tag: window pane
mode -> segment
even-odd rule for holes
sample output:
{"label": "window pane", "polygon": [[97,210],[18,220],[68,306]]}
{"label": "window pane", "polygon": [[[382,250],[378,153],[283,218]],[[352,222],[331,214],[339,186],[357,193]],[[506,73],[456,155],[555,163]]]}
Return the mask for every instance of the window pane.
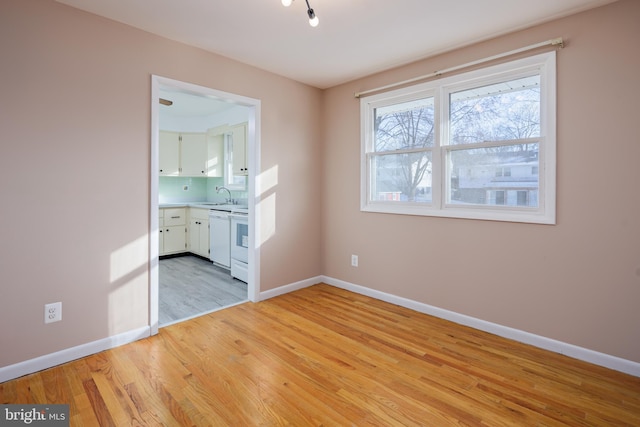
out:
{"label": "window pane", "polygon": [[432,147],[434,143],[434,99],[432,97],[374,109],[374,151],[378,152],[417,148]]}
{"label": "window pane", "polygon": [[450,94],[450,144],[454,145],[490,141],[499,141],[540,137],[540,76],[536,75],[462,91]]}
{"label": "window pane", "polygon": [[451,169],[448,203],[455,204],[496,205],[538,207],[538,200],[539,178],[538,174],[539,160],[538,155],[539,143],[519,144],[507,146],[450,151],[449,156],[449,165]]}
{"label": "window pane", "polygon": [[427,152],[392,154],[372,156],[371,161],[372,178],[371,201],[397,201],[430,203],[432,199],[431,189],[432,185],[432,152]]}

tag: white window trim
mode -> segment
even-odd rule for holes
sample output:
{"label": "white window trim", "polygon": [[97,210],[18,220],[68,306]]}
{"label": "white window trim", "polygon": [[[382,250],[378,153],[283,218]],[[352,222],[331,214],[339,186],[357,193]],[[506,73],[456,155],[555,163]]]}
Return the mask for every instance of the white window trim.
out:
{"label": "white window trim", "polygon": [[[361,211],[368,212],[501,221],[548,224],[556,224],[556,58],[555,51],[537,55],[395,90],[360,98],[361,120],[361,173],[360,204]],[[540,96],[540,115],[541,125],[539,143],[539,202],[537,208],[469,205],[464,207],[446,203],[445,197],[449,181],[445,175],[447,171],[443,167],[447,151],[456,149],[456,146],[443,146],[448,129],[440,124],[448,106],[446,92],[453,89],[458,90],[483,84],[488,80],[503,80],[532,70],[539,70],[541,91]],[[436,142],[433,148],[433,171],[432,204],[369,200],[370,182],[370,173],[367,153],[372,146],[372,126],[373,112],[376,107],[393,104],[427,96],[435,96],[435,126]],[[483,144],[473,144],[479,148]]]}

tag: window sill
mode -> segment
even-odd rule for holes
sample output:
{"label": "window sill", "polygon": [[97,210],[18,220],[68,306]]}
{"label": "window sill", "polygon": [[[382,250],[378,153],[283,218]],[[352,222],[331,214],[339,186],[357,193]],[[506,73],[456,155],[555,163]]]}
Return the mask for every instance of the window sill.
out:
{"label": "window sill", "polygon": [[462,219],[525,223],[555,225],[555,214],[543,213],[539,210],[527,209],[511,209],[507,207],[496,209],[482,206],[461,208],[453,206],[447,206],[442,209],[438,209],[429,205],[406,203],[399,204],[395,203],[371,203],[363,205],[360,210],[363,212],[407,215]]}

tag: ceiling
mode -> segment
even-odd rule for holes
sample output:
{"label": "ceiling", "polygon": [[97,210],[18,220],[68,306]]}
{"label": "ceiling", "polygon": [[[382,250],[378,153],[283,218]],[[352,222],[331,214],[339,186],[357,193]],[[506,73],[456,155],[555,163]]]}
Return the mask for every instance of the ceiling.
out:
{"label": "ceiling", "polygon": [[[612,2],[617,0],[308,0],[320,20],[319,26],[313,29],[308,23],[305,0],[295,0],[289,8],[283,7],[280,0],[58,0],[56,1],[239,61],[322,89],[483,40]],[[549,39],[562,35],[549,33]]]}
{"label": "ceiling", "polygon": [[163,117],[185,118],[204,117],[214,115],[233,108],[235,104],[212,97],[168,87],[160,86],[159,97],[172,102],[171,106],[160,105],[159,110],[161,121]]}

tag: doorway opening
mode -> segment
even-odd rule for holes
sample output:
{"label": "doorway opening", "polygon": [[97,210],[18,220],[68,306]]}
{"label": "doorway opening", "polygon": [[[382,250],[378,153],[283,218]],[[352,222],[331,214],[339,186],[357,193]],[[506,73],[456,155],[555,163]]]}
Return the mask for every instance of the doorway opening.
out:
{"label": "doorway opening", "polygon": [[[246,276],[242,277],[246,284],[246,299],[254,302],[258,300],[259,290],[259,247],[255,244],[259,217],[256,213],[255,184],[256,172],[259,168],[260,100],[154,75],[152,81],[151,112],[151,167],[149,252],[150,256],[149,317],[151,334],[156,334],[161,324],[159,315],[160,293],[160,257],[165,239],[160,226],[160,206],[165,207],[172,202],[189,208],[194,203],[194,211],[207,212],[208,203],[217,203],[220,187],[228,189],[219,196],[227,194],[234,204],[241,203],[246,209],[248,226]],[[207,133],[206,130],[221,129],[242,121],[246,138],[246,162],[243,173],[238,176],[228,161],[203,171],[199,178],[194,172],[169,171],[161,162],[160,152],[165,143],[161,139],[167,137],[164,130],[169,128],[178,133],[204,133],[208,136],[233,134],[233,130]],[[182,264],[181,268],[198,269],[198,262],[211,263],[206,254],[193,248],[196,256]],[[213,275],[222,274],[226,271],[217,265],[212,265]],[[181,106],[166,115],[166,109],[178,104],[179,99]],[[224,148],[224,159],[232,158]],[[170,188],[178,182],[178,189]],[[207,158],[207,168],[212,162]],[[184,218],[185,227],[188,219]]]}

